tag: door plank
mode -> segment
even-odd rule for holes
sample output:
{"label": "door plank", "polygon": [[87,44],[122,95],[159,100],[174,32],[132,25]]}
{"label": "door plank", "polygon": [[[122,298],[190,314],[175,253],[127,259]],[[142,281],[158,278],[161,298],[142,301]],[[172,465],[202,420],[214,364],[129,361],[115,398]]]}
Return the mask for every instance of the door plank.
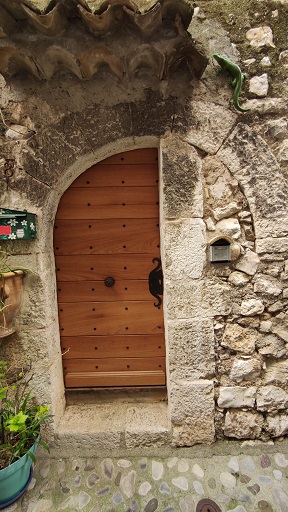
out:
{"label": "door plank", "polygon": [[138,163],[145,164],[154,163],[158,166],[158,148],[145,148],[143,149],[137,149],[116,154],[101,161],[101,163],[108,164],[129,164]]}
{"label": "door plank", "polygon": [[105,301],[134,300],[151,301],[152,296],[149,290],[148,279],[148,274],[145,280],[116,280],[114,285],[110,287],[105,286],[104,279],[101,281],[80,281],[62,282],[58,281],[57,291],[58,295],[58,300],[60,303],[65,302],[75,302],[79,300],[86,302],[92,301]]}
{"label": "door plank", "polygon": [[95,220],[91,221],[83,220],[76,220],[72,222],[69,220],[59,220],[55,225],[55,254],[95,254],[132,253],[150,253],[157,250],[160,245],[160,238],[158,224],[158,219],[112,219],[110,220]]}
{"label": "door plank", "polygon": [[[70,205],[60,210],[60,213],[57,219],[71,219],[71,225],[75,219],[85,219],[89,220],[100,219],[123,219],[123,205],[103,205],[95,206],[91,203],[91,207],[80,208],[76,211],[77,207]],[[152,205],[150,204],[142,205],[138,204],[130,205],[125,204],[125,219],[142,219],[146,218],[149,219],[153,218],[157,219],[159,207],[156,203]]]}
{"label": "door plank", "polygon": [[108,187],[112,186],[116,187],[143,186],[156,186],[158,183],[158,167],[154,164],[141,165],[137,164],[131,165],[110,165],[96,164],[78,177],[70,186],[72,188],[77,187],[83,187],[87,188],[92,187]]}
{"label": "door plank", "polygon": [[120,372],[78,373],[67,374],[65,378],[65,384],[67,388],[78,387],[109,387],[142,386],[165,385],[166,380],[165,377],[165,373],[161,371],[142,371],[140,372]]}
{"label": "door plank", "polygon": [[78,359],[66,359],[63,364],[64,374],[81,372],[105,372],[109,371],[113,372],[124,371],[134,371],[138,372],[143,370],[143,366],[146,371],[160,371],[165,372],[165,357],[145,358],[122,358],[95,359],[86,359],[82,358]]}
{"label": "door plank", "polygon": [[61,349],[63,356],[63,360],[79,358],[96,358],[123,357],[127,358],[134,357],[165,357],[165,346],[164,333],[158,334],[133,336],[135,335],[101,336],[89,336],[61,337]]}
{"label": "door plank", "polygon": [[117,279],[126,279],[129,275],[129,279],[141,279],[148,280],[149,273],[154,269],[156,265],[153,261],[154,257],[159,257],[160,253],[160,248],[152,254],[141,254],[137,255],[131,254],[83,255],[72,255],[56,256],[56,263],[57,281],[71,281],[92,280],[99,280],[103,281],[107,276],[111,276]]}
{"label": "door plank", "polygon": [[156,187],[111,187],[107,188],[93,187],[88,190],[84,188],[71,188],[66,191],[59,204],[59,213],[56,220],[63,219],[91,219],[134,218],[158,218],[158,191]]}
{"label": "door plank", "polygon": [[149,302],[138,301],[140,302],[125,301],[127,302],[111,302],[65,303],[59,303],[59,317],[61,334],[65,336],[85,335],[136,334],[144,334],[159,333],[164,331],[162,311],[154,306],[153,301]]}
{"label": "door plank", "polygon": [[[129,187],[125,186],[121,187],[106,186],[104,189],[100,187],[92,187],[88,189],[83,187],[79,188],[69,188],[62,197],[59,204],[61,210],[66,207],[73,206],[72,211],[73,215],[79,212],[74,212],[73,208],[87,207],[89,202],[91,206],[108,205],[120,205],[124,202],[128,205],[137,205],[140,203],[150,205],[154,204],[159,200],[158,195],[158,189],[154,185],[149,187],[139,186],[137,187],[133,186]],[[88,206],[88,212],[90,211]]]}

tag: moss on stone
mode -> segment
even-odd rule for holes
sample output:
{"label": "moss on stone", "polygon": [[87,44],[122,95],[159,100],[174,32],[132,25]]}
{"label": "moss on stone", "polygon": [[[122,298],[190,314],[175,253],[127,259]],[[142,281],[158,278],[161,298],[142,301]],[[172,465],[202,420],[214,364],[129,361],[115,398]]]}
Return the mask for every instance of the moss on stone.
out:
{"label": "moss on stone", "polygon": [[227,505],[227,509],[228,511],[231,510],[235,509],[239,504],[239,502],[237,500],[233,499],[231,499]]}

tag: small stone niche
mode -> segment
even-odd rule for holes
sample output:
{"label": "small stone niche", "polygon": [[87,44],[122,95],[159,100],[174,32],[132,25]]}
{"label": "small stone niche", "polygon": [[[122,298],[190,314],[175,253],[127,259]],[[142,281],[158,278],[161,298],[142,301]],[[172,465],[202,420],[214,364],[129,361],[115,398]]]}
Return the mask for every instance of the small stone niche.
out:
{"label": "small stone niche", "polygon": [[210,244],[210,259],[211,263],[226,263],[231,261],[231,246],[230,241],[224,238],[220,238]]}

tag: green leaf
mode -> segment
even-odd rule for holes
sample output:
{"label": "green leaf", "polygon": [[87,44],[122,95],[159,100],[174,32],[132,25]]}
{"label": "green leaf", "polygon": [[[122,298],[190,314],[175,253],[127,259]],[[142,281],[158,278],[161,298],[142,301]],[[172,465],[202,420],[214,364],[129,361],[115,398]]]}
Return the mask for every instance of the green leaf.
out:
{"label": "green leaf", "polygon": [[38,444],[39,445],[41,446],[50,453],[50,450],[47,444],[42,441],[39,441]]}
{"label": "green leaf", "polygon": [[50,409],[50,406],[48,405],[44,406],[39,406],[35,418],[41,419],[45,416],[46,416]]}
{"label": "green leaf", "polygon": [[5,388],[1,388],[0,391],[0,399],[2,399],[6,398],[6,394],[7,394],[8,387],[3,387]]}
{"label": "green leaf", "polygon": [[6,428],[11,432],[17,432],[25,429],[25,424],[28,417],[28,415],[24,414],[21,410],[17,415],[10,417],[9,418],[6,422]]}
{"label": "green leaf", "polygon": [[27,454],[32,460],[35,464],[36,459],[35,455],[30,451],[28,451]]}

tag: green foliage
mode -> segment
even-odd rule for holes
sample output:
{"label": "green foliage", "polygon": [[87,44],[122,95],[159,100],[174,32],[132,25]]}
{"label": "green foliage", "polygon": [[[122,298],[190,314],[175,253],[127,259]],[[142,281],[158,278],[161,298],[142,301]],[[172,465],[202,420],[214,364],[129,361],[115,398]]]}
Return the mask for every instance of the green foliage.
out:
{"label": "green foliage", "polygon": [[47,421],[52,416],[49,413],[50,405],[36,405],[33,401],[31,395],[32,390],[28,388],[32,377],[22,371],[17,373],[14,378],[14,382],[10,383],[8,376],[11,371],[7,366],[6,361],[0,361],[0,470],[8,466],[27,453],[34,461],[35,457],[29,450],[35,442],[41,445],[48,450],[47,445],[39,440],[41,425]]}

